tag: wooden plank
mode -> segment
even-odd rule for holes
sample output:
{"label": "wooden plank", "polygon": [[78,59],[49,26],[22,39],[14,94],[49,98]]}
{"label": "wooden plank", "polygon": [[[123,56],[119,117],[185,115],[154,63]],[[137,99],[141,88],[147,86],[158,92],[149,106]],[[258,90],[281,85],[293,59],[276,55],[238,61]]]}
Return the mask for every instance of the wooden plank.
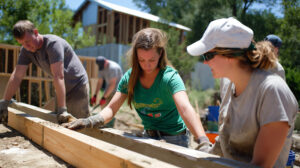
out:
{"label": "wooden plank", "polygon": [[6,47],[5,52],[5,73],[8,73],[8,53],[9,51]]}
{"label": "wooden plank", "polygon": [[49,101],[50,97],[50,91],[49,84],[46,80],[44,83],[45,94],[46,100],[47,101]]}
{"label": "wooden plank", "polygon": [[84,129],[79,132],[90,136],[119,146],[142,154],[144,155],[164,161],[180,167],[209,167],[220,168],[241,167],[248,168],[253,167],[252,165],[240,162],[233,160],[222,158],[218,156],[202,152],[196,150],[175,145],[147,138],[139,137],[133,135],[122,131],[110,128],[106,128],[102,129]]}
{"label": "wooden plank", "polygon": [[139,28],[139,30],[143,29],[143,25],[144,19],[140,18],[139,17],[140,20],[139,25],[140,23]]}
{"label": "wooden plank", "polygon": [[20,49],[20,46],[12,45],[0,43],[0,48],[14,49]]}
{"label": "wooden plank", "polygon": [[32,116],[40,118],[44,120],[51,121],[49,122],[57,123],[56,113],[55,115],[55,113],[48,110],[43,109],[35,106],[20,102],[16,102],[11,104],[10,103],[10,108],[11,107],[18,110],[22,111]]}
{"label": "wooden plank", "polygon": [[44,148],[72,165],[76,167],[84,167],[95,168],[99,167],[104,168],[118,167],[123,168],[139,168],[143,167],[154,168],[160,167],[169,168],[176,168],[176,166],[142,155],[108,143],[71,130],[62,127],[56,124],[37,118],[28,115],[18,110],[9,107],[9,125],[34,141]]}
{"label": "wooden plank", "polygon": [[19,49],[14,49],[13,52],[13,67],[15,67],[17,62],[17,50]]}
{"label": "wooden plank", "polygon": [[125,40],[125,44],[128,44],[129,42],[128,38],[129,36],[129,15],[124,15],[126,16],[125,23],[125,27],[124,31],[126,32],[124,32],[125,38],[124,36]]}
{"label": "wooden plank", "polygon": [[133,25],[132,34],[133,36],[136,32],[136,18],[137,17],[133,16]]}
{"label": "wooden plank", "polygon": [[123,14],[121,13],[119,13],[119,38],[118,43],[121,44],[123,40],[122,34],[123,20]]}
{"label": "wooden plank", "polygon": [[18,110],[14,109],[9,107],[8,110],[9,111],[8,116],[8,124],[11,128],[12,127],[17,130],[24,135],[39,145],[43,146],[43,127],[38,123],[44,121],[38,118],[32,118],[29,120],[25,117],[31,117],[31,116]]}
{"label": "wooden plank", "polygon": [[4,93],[8,82],[9,80],[9,76],[0,76],[0,89],[1,87],[0,93],[0,97],[3,98],[4,97]]}
{"label": "wooden plank", "polygon": [[[84,129],[80,131],[82,133],[103,141],[109,142],[110,143],[127,149],[145,155],[149,157],[158,159],[165,162],[181,167],[210,167],[219,168],[242,167],[248,168],[254,166],[244,163],[228,159],[222,158],[218,156],[209,154],[195,150],[159,141],[153,139],[138,137],[128,133],[119,130],[108,128],[103,129]],[[40,108],[22,103],[15,103],[17,108],[27,113],[29,112],[32,114],[37,115],[40,111],[46,111]],[[47,113],[48,118],[56,117]],[[46,114],[43,114],[43,117],[47,120]],[[41,112],[39,113],[45,113]]]}

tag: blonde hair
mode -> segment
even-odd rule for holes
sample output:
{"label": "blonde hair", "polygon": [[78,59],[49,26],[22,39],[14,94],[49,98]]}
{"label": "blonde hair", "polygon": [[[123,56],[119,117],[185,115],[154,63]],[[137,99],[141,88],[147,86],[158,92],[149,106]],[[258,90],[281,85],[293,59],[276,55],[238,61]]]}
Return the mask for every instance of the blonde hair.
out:
{"label": "blonde hair", "polygon": [[17,22],[13,27],[13,36],[17,39],[22,39],[27,31],[29,33],[32,34],[33,34],[34,29],[36,29],[33,23],[28,20],[21,20]]}
{"label": "blonde hair", "polygon": [[268,41],[261,41],[255,44],[255,49],[251,50],[235,49],[225,48],[227,49],[221,48],[215,48],[215,51],[227,57],[233,57],[239,60],[240,62],[241,67],[248,66],[253,69],[265,69],[274,68],[278,59],[276,55],[274,46]]}
{"label": "blonde hair", "polygon": [[167,58],[166,48],[167,42],[167,37],[166,33],[161,30],[154,28],[145,28],[147,29],[143,29],[136,33],[133,37],[132,43],[132,47],[130,49],[127,54],[129,58],[130,66],[132,69],[131,74],[129,79],[128,90],[128,104],[132,109],[131,103],[133,99],[134,92],[134,88],[139,77],[142,73],[142,70],[138,62],[137,49],[149,50],[155,48],[160,57],[158,64],[158,69],[163,69],[168,65],[172,66]]}

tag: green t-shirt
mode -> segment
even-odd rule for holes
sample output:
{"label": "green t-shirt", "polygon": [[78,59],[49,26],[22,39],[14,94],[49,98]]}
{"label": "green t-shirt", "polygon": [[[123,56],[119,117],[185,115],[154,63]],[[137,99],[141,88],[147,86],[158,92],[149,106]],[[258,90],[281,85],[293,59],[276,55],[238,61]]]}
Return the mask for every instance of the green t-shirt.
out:
{"label": "green t-shirt", "polygon": [[[177,71],[172,68],[168,66],[166,68],[161,70],[156,77],[155,81],[149,89],[145,89],[138,80],[136,85],[134,89],[133,104],[137,112],[141,118],[145,130],[157,130],[165,132],[174,135],[179,133],[186,129],[186,126],[177,109],[172,95],[180,91],[186,90],[183,82]],[[127,91],[130,75],[132,69],[129,69],[124,75],[119,83],[117,92],[118,91],[125,94],[129,93]]]}

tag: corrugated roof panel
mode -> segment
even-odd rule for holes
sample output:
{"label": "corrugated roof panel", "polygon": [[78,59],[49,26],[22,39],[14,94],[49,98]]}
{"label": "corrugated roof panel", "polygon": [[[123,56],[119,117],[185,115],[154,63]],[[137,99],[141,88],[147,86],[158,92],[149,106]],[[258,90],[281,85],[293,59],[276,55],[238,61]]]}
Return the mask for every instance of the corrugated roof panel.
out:
{"label": "corrugated roof panel", "polygon": [[[131,15],[145,19],[150,20],[155,22],[166,23],[166,20],[164,20],[157,16],[147,13],[135,10],[121,6],[111,3],[101,0],[89,0],[98,3],[100,6],[108,10],[112,10],[123,13],[130,15]],[[177,27],[176,28],[188,31],[191,31],[191,29],[182,25],[176,23],[170,22],[168,22],[168,26],[169,25],[173,27]]]}

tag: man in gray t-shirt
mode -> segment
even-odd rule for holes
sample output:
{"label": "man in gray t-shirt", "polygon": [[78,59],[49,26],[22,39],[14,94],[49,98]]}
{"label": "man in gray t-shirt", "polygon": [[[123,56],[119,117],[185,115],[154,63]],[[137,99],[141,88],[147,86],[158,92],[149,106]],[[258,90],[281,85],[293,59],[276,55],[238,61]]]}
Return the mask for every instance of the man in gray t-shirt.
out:
{"label": "man in gray t-shirt", "polygon": [[85,70],[82,64],[70,45],[63,39],[55,35],[41,35],[32,23],[26,19],[15,23],[13,30],[13,34],[16,39],[22,46],[18,60],[18,62],[10,78],[4,95],[4,99],[0,101],[0,109],[7,109],[8,101],[12,98],[19,86],[22,80],[25,75],[29,64],[32,63],[39,67],[53,78],[53,84],[55,88],[57,101],[57,118],[59,123],[67,122],[73,118],[84,118],[89,116],[89,108],[88,104],[89,98],[89,93],[88,78]]}
{"label": "man in gray t-shirt", "polygon": [[96,103],[97,95],[100,89],[102,88],[103,80],[106,82],[106,85],[104,93],[101,99],[100,100],[99,104],[103,107],[108,103],[114,94],[118,85],[119,82],[123,74],[120,65],[115,62],[111,60],[109,60],[102,56],[98,56],[96,59],[96,63],[97,63],[99,69],[98,74],[99,79],[98,80],[96,89],[94,95],[91,99],[90,101],[92,106],[93,105]]}

